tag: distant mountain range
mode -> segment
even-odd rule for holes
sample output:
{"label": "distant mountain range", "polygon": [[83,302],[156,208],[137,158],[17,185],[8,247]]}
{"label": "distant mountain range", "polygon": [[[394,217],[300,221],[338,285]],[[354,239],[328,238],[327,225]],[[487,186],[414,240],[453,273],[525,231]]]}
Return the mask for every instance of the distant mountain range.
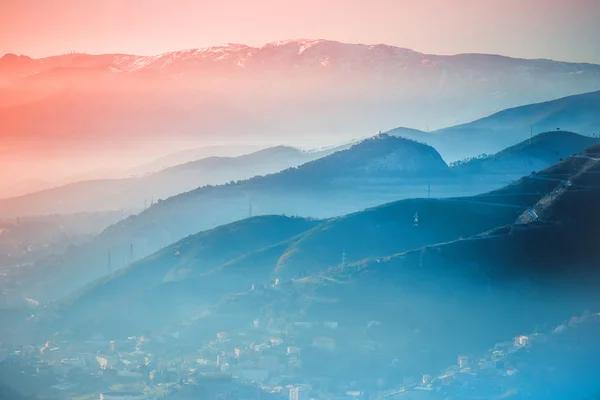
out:
{"label": "distant mountain range", "polygon": [[[55,320],[44,320],[52,329],[68,327],[81,336],[98,332],[114,337],[150,330],[181,329],[182,337],[201,337],[216,332],[249,330],[255,317],[265,324],[291,324],[295,321],[337,321],[345,332],[355,332],[366,340],[375,338],[385,355],[403,357],[402,371],[446,364],[460,354],[484,349],[496,341],[570,315],[598,300],[594,288],[598,281],[596,234],[600,215],[596,206],[600,198],[600,144],[520,180],[511,185],[482,195],[465,198],[404,200],[343,217],[320,221],[276,216],[251,218],[188,237],[80,291],[53,311]],[[368,321],[377,321],[377,327],[364,332]],[[304,360],[313,367],[310,354]],[[336,372],[322,370],[328,376]]]}
{"label": "distant mountain range", "polygon": [[236,157],[249,154],[269,147],[268,146],[250,145],[215,145],[213,146],[207,146],[174,152],[130,169],[126,172],[130,175],[139,176],[154,173],[175,166],[211,157]]}
{"label": "distant mountain range", "polygon": [[[1,151],[12,157],[15,153],[47,157],[50,153],[62,158],[68,156],[84,164],[110,156],[116,162],[144,143],[153,143],[144,150],[158,155],[157,148],[180,138],[227,140],[243,137],[247,141],[260,139],[289,143],[291,139],[315,143],[323,140],[323,135],[340,141],[399,126],[438,129],[470,121],[503,109],[600,89],[600,66],[544,60],[525,60],[493,55],[471,54],[436,56],[385,45],[350,44],[324,40],[292,40],[267,44],[257,48],[237,44],[168,53],[150,57],[118,54],[93,55],[73,54],[37,59],[9,54],[0,59],[0,129],[3,133]],[[499,146],[496,151],[517,141]]]}
{"label": "distant mountain range", "polygon": [[[291,147],[281,146],[269,148],[249,154],[236,157],[209,157],[177,165],[140,177],[83,181],[7,199],[0,199],[0,216],[7,217],[104,211],[125,209],[134,212],[142,210],[153,202],[195,189],[202,186],[223,184],[228,182],[241,180],[276,172],[302,164],[349,147],[349,145],[318,151],[302,151]],[[150,166],[144,166],[140,169],[154,169]]]}
{"label": "distant mountain range", "polygon": [[453,169],[460,174],[471,174],[521,176],[528,172],[541,170],[568,157],[600,142],[600,138],[592,138],[571,132],[559,130],[542,133],[492,155],[474,158],[468,161],[456,163]]}
{"label": "distant mountain range", "polygon": [[413,129],[397,128],[386,133],[391,135],[409,138],[430,144],[436,148],[445,159],[450,162],[483,154],[491,154],[543,132],[561,130],[576,132],[587,136],[594,135],[600,138],[600,91],[566,97],[551,101],[523,106],[504,110],[473,122],[454,126],[432,132],[425,132]]}

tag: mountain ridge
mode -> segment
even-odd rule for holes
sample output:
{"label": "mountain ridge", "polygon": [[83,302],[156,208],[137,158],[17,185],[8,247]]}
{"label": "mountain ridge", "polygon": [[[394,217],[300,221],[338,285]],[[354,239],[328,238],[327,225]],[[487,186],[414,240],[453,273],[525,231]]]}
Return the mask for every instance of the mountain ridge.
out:
{"label": "mountain ridge", "polygon": [[543,132],[494,154],[483,157],[478,157],[468,161],[458,163],[452,167],[460,173],[483,173],[488,175],[499,174],[517,174],[521,176],[531,171],[537,171],[548,167],[571,155],[586,149],[599,142],[600,138],[592,138],[568,131],[558,130],[556,131]]}
{"label": "mountain ridge", "polygon": [[292,45],[297,46],[299,55],[314,46],[320,44],[362,46],[371,49],[382,49],[413,53],[417,55],[442,57],[447,58],[462,56],[478,58],[498,58],[514,60],[550,62],[581,65],[599,65],[591,62],[574,62],[544,58],[534,58],[516,57],[493,53],[459,53],[447,55],[438,55],[430,53],[425,53],[399,46],[382,43],[361,43],[322,39],[298,38],[268,42],[259,46],[254,46],[238,43],[226,43],[218,45],[170,51],[153,55],[141,55],[126,53],[75,53],[34,58],[24,55],[19,55],[12,53],[7,53],[0,57],[0,62],[11,63],[30,63],[34,61],[54,61],[60,58],[78,59],[82,60],[84,56],[102,58],[105,65],[104,59],[112,57],[134,57],[138,59],[159,59],[174,55],[204,55],[213,53],[223,55],[224,50],[241,51],[268,49]]}
{"label": "mountain ridge", "polygon": [[0,199],[0,216],[8,217],[62,213],[85,212],[125,209],[132,210],[143,210],[142,205],[148,206],[155,200],[163,199],[207,185],[218,185],[273,173],[311,161],[345,148],[346,146],[334,147],[328,150],[309,152],[288,146],[277,146],[234,157],[207,157],[166,168],[144,176],[123,178],[84,180],[10,198]]}
{"label": "mountain ridge", "polygon": [[[600,89],[600,66],[559,62],[479,56],[432,56],[390,46],[365,46],[329,41],[298,43],[292,41],[247,52],[247,48],[216,47],[211,50],[185,51],[161,57],[63,55],[33,62],[33,67],[10,66],[6,61],[0,69],[0,116],[3,148],[7,149],[6,161],[16,162],[14,153],[30,155],[40,160],[54,154],[52,162],[60,162],[59,157],[74,157],[84,164],[98,163],[110,155],[116,162],[144,143],[166,143],[175,139],[231,140],[243,134],[246,140],[270,141],[302,135],[304,146],[322,143],[324,133],[337,142],[400,126],[438,129],[474,120],[503,109]],[[54,65],[63,65],[71,71],[44,71]],[[154,158],[160,156],[156,148],[147,148]],[[56,153],[40,153],[43,147],[51,148]],[[498,146],[497,151],[519,140]],[[70,146],[57,146],[68,139]]]}
{"label": "mountain ridge", "polygon": [[[387,134],[414,139],[434,146],[447,161],[454,161],[463,158],[476,156],[483,153],[489,154],[498,152],[508,147],[529,139],[532,135],[559,129],[586,135],[600,135],[600,118],[595,110],[600,109],[600,90],[567,96],[552,100],[509,108],[471,122],[429,132],[420,131],[401,127],[390,130]],[[468,150],[465,149],[465,143],[469,143]]]}
{"label": "mountain ridge", "polygon": [[[206,186],[160,201],[138,215],[131,216],[107,228],[89,244],[31,267],[40,272],[66,270],[82,263],[87,266],[81,273],[95,278],[105,274],[106,266],[106,254],[112,252],[112,256],[129,257],[131,247],[135,248],[136,259],[146,256],[167,245],[192,234],[248,217],[250,211],[254,215],[276,214],[297,215],[308,217],[323,217],[343,214],[344,210],[357,211],[365,204],[372,205],[380,204],[391,198],[407,197],[416,184],[425,190],[428,180],[445,179],[451,171],[432,147],[409,140],[382,135],[359,143],[346,150],[339,151],[296,168],[290,168],[278,173],[217,186]],[[366,169],[373,161],[399,152],[404,155],[407,150],[415,153],[410,170],[406,173],[396,168]],[[366,189],[355,193],[357,183]],[[432,162],[435,168],[428,171],[428,167]],[[413,163],[421,159],[421,165]],[[372,186],[377,190],[367,190]]]}

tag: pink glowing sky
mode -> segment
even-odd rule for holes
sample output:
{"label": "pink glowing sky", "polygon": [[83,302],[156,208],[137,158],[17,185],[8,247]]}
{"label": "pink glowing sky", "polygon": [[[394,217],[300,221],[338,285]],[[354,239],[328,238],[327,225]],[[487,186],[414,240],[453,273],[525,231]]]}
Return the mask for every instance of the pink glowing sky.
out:
{"label": "pink glowing sky", "polygon": [[14,53],[40,57],[73,51],[93,53],[127,53],[149,55],[187,48],[203,47],[231,42],[258,46],[271,41],[299,38],[314,38],[366,43],[384,43],[409,48],[426,53],[447,54],[476,52],[501,54],[518,57],[539,58],[600,63],[600,47],[597,42],[600,32],[597,19],[600,14],[600,0],[255,0],[0,0],[0,53]]}

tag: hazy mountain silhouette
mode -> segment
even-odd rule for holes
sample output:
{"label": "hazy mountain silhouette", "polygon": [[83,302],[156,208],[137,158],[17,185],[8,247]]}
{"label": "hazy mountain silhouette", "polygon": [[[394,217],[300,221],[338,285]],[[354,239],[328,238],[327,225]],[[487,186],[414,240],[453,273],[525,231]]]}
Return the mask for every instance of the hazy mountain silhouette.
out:
{"label": "hazy mountain silhouette", "polygon": [[[146,57],[115,54],[94,55],[71,54],[38,59],[8,55],[0,59],[0,118],[3,135],[2,146],[10,154],[25,154],[51,160],[59,164],[64,157],[76,158],[83,165],[110,157],[115,166],[122,167],[129,161],[128,155],[142,144],[153,143],[144,151],[157,157],[161,147],[170,141],[181,139],[229,141],[243,136],[245,141],[263,139],[284,143],[302,136],[308,142],[318,142],[326,132],[328,139],[340,141],[402,125],[422,129],[438,129],[470,121],[503,109],[600,89],[600,66],[544,60],[530,60],[479,54],[436,56],[385,45],[350,44],[324,40],[292,40],[267,44],[257,48],[241,45],[231,45],[175,52]],[[494,148],[481,148],[481,152],[495,152],[526,137],[518,136],[516,140],[501,142]],[[572,131],[587,133],[572,126],[562,126]],[[536,132],[555,128],[541,125]],[[525,123],[525,131],[529,130],[530,121]],[[560,122],[547,120],[548,124]]]}
{"label": "hazy mountain silhouette", "polygon": [[261,150],[253,153],[236,157],[209,157],[175,166],[145,176],[133,178],[93,180],[78,182],[17,197],[0,200],[0,216],[11,217],[29,215],[41,215],[61,213],[90,212],[125,209],[134,211],[143,210],[144,206],[150,206],[153,200],[163,199],[207,185],[216,185],[276,172],[308,162],[334,152],[345,147],[321,151],[306,152],[291,147],[279,146]]}
{"label": "hazy mountain silhouette", "polygon": [[599,138],[592,138],[571,132],[559,130],[547,132],[536,135],[529,139],[489,156],[475,158],[465,162],[458,163],[453,169],[460,174],[472,174],[495,175],[500,174],[516,176],[522,176],[532,172],[544,169],[571,155],[582,151],[599,142]]}
{"label": "hazy mountain silhouette", "polygon": [[[551,263],[564,271],[569,259],[592,260],[596,253],[591,244],[594,239],[589,233],[597,222],[595,211],[581,207],[590,194],[600,191],[595,173],[600,161],[584,157],[596,151],[592,147],[583,157],[574,156],[535,175],[524,177],[510,186],[478,196],[448,199],[423,199],[403,200],[342,217],[317,222],[279,217],[256,217],[197,234],[172,245],[102,281],[96,283],[72,298],[68,308],[61,311],[78,329],[128,329],[133,330],[152,327],[158,321],[192,318],[225,295],[246,292],[253,283],[260,285],[277,278],[287,282],[292,280],[319,288],[331,279],[331,288],[318,289],[340,291],[352,304],[364,294],[376,289],[373,279],[387,281],[387,285],[414,285],[409,292],[417,291],[419,287],[437,286],[441,280],[451,285],[446,290],[466,279],[474,279],[484,293],[490,274],[490,264],[500,274],[514,278],[527,277],[531,258],[549,244],[553,246],[552,257],[540,257],[538,264],[547,264],[561,248],[555,235],[570,235],[569,244],[581,243],[583,248],[570,248]],[[250,228],[256,228],[256,235],[272,236],[274,232],[287,232],[287,224],[311,226],[263,247],[244,247],[243,251],[228,256],[231,243],[245,242],[236,235],[254,236]],[[570,203],[560,207],[565,216],[570,215],[567,206],[579,208],[578,213],[592,217],[578,233],[550,221],[561,198]],[[542,223],[531,228],[532,236],[518,235],[532,206]],[[340,312],[339,306],[321,307],[313,311],[321,314]],[[179,314],[173,312],[175,302],[195,305]],[[126,315],[140,315],[144,321],[126,321]],[[102,315],[109,319],[118,318],[118,323],[102,321]],[[89,315],[94,315],[97,325],[90,324]],[[379,296],[394,296],[392,292],[383,291]],[[532,243],[531,250],[525,251],[526,243]],[[124,303],[131,305],[129,309],[120,309]],[[567,189],[563,187],[566,180],[571,182]],[[341,303],[348,311],[352,305]],[[369,306],[368,311],[381,316]],[[342,318],[331,314],[329,318]]]}
{"label": "hazy mountain silhouette", "polygon": [[249,145],[216,145],[212,146],[207,146],[175,152],[127,170],[130,175],[137,176],[153,173],[175,166],[210,157],[236,157],[258,151],[268,147],[269,146]]}
{"label": "hazy mountain silhouette", "polygon": [[421,141],[433,145],[448,162],[467,157],[476,156],[483,153],[488,154],[495,153],[505,148],[526,140],[533,134],[537,134],[541,132],[554,131],[558,129],[586,135],[600,134],[600,117],[597,111],[600,107],[600,91],[570,96],[551,101],[507,109],[481,119],[468,123],[438,130],[434,132],[421,132],[399,128],[389,131],[389,135],[396,135]]}
{"label": "hazy mountain silhouette", "polygon": [[[84,282],[106,274],[110,251],[115,268],[147,255],[189,235],[253,215],[282,214],[315,217],[329,217],[355,211],[394,199],[410,197],[417,191],[426,193],[428,182],[442,182],[451,176],[449,168],[433,148],[413,141],[381,135],[364,141],[350,148],[282,172],[225,185],[199,188],[159,202],[140,214],[132,216],[108,228],[88,245],[75,248],[64,254],[37,264],[31,268],[51,278],[52,286],[60,281],[61,271],[71,271],[84,263],[87,267],[76,271]],[[460,185],[449,184],[449,190],[464,191]],[[70,287],[69,281],[78,279],[69,272],[65,284]],[[40,288],[34,291],[38,297],[46,292]],[[48,279],[35,279],[42,287]],[[54,294],[65,294],[63,288]],[[31,273],[32,278],[38,273]]]}

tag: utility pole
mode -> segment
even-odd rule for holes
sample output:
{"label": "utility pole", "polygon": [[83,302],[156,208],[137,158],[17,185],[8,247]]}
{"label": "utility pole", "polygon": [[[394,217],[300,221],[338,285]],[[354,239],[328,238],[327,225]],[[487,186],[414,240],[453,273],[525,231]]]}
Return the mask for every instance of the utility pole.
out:
{"label": "utility pole", "polygon": [[108,265],[109,275],[112,271],[112,263],[111,256],[111,252],[109,249],[108,254]]}
{"label": "utility pole", "polygon": [[345,249],[343,249],[342,257],[341,261],[341,265],[342,269],[345,267],[346,261],[346,256]]}
{"label": "utility pole", "polygon": [[130,244],[129,261],[129,263],[132,263],[134,259],[133,246],[133,244]]}
{"label": "utility pole", "polygon": [[529,144],[531,144],[533,133],[533,127],[534,126],[530,125],[530,135]]}
{"label": "utility pole", "polygon": [[427,189],[428,191],[428,199],[432,198],[431,197],[430,195],[431,193],[431,183],[428,183]]}
{"label": "utility pole", "polygon": [[412,226],[417,227],[419,226],[419,218],[418,213],[419,212],[415,213],[413,220],[414,225]]}

